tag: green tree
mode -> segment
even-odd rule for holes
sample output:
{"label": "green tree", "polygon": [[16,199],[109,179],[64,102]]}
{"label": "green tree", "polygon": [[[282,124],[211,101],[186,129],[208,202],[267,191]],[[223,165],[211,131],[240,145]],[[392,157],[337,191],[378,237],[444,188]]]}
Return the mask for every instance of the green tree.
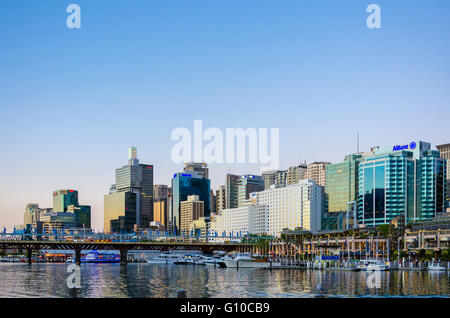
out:
{"label": "green tree", "polygon": [[379,234],[383,237],[388,237],[391,232],[391,225],[389,224],[381,224],[383,225],[379,225],[377,229],[378,229]]}

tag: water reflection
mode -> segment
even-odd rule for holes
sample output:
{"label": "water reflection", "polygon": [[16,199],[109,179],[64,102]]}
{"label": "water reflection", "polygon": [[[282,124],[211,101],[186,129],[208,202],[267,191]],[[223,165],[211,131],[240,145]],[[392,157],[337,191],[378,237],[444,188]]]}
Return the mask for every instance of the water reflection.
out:
{"label": "water reflection", "polygon": [[[175,297],[177,290],[184,289],[189,297],[313,297],[318,291],[318,285],[322,286],[323,294],[331,296],[421,296],[437,295],[450,297],[449,272],[405,271],[381,272],[381,288],[369,289],[366,283],[369,273],[364,272],[288,270],[223,269],[210,267],[142,264],[130,264],[123,266],[116,264],[83,264],[81,268],[81,287],[80,297]],[[0,297],[69,297],[66,281],[68,275],[65,264],[0,264]]]}

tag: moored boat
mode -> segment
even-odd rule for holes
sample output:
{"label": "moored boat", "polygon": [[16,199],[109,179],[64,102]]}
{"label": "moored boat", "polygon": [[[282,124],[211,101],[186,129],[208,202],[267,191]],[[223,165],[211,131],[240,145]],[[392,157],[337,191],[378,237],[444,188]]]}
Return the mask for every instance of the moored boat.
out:
{"label": "moored boat", "polygon": [[446,268],[438,263],[432,262],[427,268],[427,270],[434,271],[445,271],[446,269]]}
{"label": "moored boat", "polygon": [[179,256],[170,254],[160,254],[155,257],[149,258],[146,259],[146,262],[150,264],[173,264],[177,261],[179,260]]}
{"label": "moored boat", "polygon": [[224,260],[223,260],[227,268],[269,268],[271,265],[271,263],[267,261],[267,258],[262,256],[254,256],[242,254],[239,254],[232,258],[230,257],[225,257]]}
{"label": "moored boat", "polygon": [[110,252],[106,252],[100,253],[95,250],[93,250],[85,255],[85,257],[81,259],[82,264],[83,263],[116,263],[120,262],[120,256],[114,253]]}
{"label": "moored boat", "polygon": [[387,263],[380,260],[372,259],[369,259],[365,260],[361,260],[358,265],[357,267],[361,270],[364,271],[370,271],[374,270],[385,271],[390,269],[388,264]]}

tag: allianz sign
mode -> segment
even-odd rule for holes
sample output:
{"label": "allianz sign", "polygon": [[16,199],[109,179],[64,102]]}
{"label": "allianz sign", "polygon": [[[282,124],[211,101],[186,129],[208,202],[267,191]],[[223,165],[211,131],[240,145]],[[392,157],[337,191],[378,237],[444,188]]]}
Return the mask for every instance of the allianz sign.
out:
{"label": "allianz sign", "polygon": [[411,149],[409,150],[414,150],[416,147],[417,146],[415,142],[412,142],[408,145],[397,145],[393,147],[393,151],[406,150]]}

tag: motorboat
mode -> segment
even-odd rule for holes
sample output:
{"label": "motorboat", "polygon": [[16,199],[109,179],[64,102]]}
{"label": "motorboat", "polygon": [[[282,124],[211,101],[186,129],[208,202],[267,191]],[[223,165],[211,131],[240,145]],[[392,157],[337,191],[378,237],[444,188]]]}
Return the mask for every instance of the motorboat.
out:
{"label": "motorboat", "polygon": [[68,257],[65,263],[68,264],[75,263],[75,259],[72,257]]}
{"label": "motorboat", "polygon": [[436,271],[445,271],[446,269],[446,268],[438,263],[432,262],[429,266],[428,264],[427,270]]}
{"label": "motorboat", "polygon": [[260,256],[255,256],[244,254],[238,254],[234,257],[224,257],[223,261],[225,264],[227,268],[268,268],[272,265],[268,262],[266,257]]}
{"label": "motorboat", "polygon": [[199,255],[187,255],[183,257],[185,258],[179,258],[176,262],[175,260],[174,264],[181,265],[205,265],[205,262],[203,257]]}
{"label": "motorboat", "polygon": [[375,259],[367,259],[365,260],[361,260],[358,264],[357,268],[358,268],[363,271],[371,271],[375,270],[384,271],[389,270],[389,266],[388,263]]}
{"label": "motorboat", "polygon": [[147,263],[152,264],[173,264],[180,259],[178,255],[166,254],[161,254],[155,257],[145,259]]}

